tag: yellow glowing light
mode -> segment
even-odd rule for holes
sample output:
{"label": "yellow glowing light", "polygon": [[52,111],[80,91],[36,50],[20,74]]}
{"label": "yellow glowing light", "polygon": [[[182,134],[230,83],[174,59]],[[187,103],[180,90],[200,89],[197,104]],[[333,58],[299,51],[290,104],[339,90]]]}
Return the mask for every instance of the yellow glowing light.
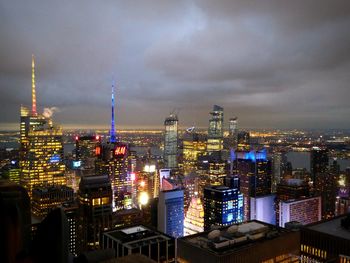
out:
{"label": "yellow glowing light", "polygon": [[339,179],[338,182],[339,186],[345,186],[345,179],[343,178]]}
{"label": "yellow glowing light", "polygon": [[145,181],[141,181],[140,184],[141,187],[145,187]]}
{"label": "yellow glowing light", "polygon": [[139,203],[142,205],[146,205],[148,203],[149,199],[148,193],[146,192],[141,192],[139,198]]}

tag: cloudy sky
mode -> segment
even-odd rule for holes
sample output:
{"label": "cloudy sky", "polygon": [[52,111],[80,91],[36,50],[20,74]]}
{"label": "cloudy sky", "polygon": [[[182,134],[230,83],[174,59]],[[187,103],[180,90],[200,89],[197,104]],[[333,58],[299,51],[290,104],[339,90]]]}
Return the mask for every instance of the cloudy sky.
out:
{"label": "cloudy sky", "polygon": [[207,126],[210,110],[215,103],[225,108],[225,119],[238,115],[240,127],[281,128],[350,128],[350,1],[324,0],[253,1],[241,0],[187,0],[147,0],[142,1],[92,0],[33,0],[29,1],[9,0],[0,0],[0,127],[18,126],[20,104],[31,105],[31,54],[35,54],[37,67],[37,93],[38,107],[42,111],[44,107],[58,107],[54,119],[65,127],[85,127],[108,126],[110,115],[110,94],[112,78],[116,79],[116,114],[118,127],[159,127],[170,112],[178,111],[181,126]]}

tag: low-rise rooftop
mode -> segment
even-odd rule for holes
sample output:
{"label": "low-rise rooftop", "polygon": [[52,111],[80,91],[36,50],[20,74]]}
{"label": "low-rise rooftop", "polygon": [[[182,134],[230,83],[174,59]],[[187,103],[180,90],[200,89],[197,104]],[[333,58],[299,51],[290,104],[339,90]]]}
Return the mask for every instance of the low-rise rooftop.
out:
{"label": "low-rise rooftop", "polygon": [[291,231],[283,228],[277,227],[273,225],[268,224],[258,221],[254,220],[245,223],[234,225],[216,230],[204,232],[184,237],[179,240],[190,243],[192,245],[211,252],[220,255],[233,253],[234,251],[239,250],[245,247],[254,245],[254,243],[258,242],[262,242],[273,239]]}

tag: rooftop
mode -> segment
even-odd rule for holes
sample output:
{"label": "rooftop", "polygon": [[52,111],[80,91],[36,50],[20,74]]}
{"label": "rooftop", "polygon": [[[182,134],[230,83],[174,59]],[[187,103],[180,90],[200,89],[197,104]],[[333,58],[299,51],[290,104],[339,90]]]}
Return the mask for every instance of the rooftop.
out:
{"label": "rooftop", "polygon": [[350,230],[348,230],[341,226],[341,220],[346,218],[347,217],[345,214],[344,216],[340,216],[329,220],[313,224],[306,227],[308,229],[309,229],[327,234],[349,240],[350,242]]}
{"label": "rooftop", "polygon": [[127,247],[132,248],[143,246],[150,244],[158,243],[164,241],[168,241],[172,240],[172,238],[160,232],[151,229],[143,225],[136,225],[136,226],[125,228],[121,228],[108,231],[104,232],[103,235],[113,240],[123,244],[123,246]]}
{"label": "rooftop", "polygon": [[208,231],[185,237],[179,239],[182,241],[187,242],[194,246],[198,247],[204,250],[208,250],[213,253],[222,255],[226,254],[230,254],[245,247],[250,246],[257,242],[263,242],[270,239],[273,239],[291,231],[283,228],[278,227],[255,220],[244,223],[230,226],[231,227],[225,227],[218,230]]}

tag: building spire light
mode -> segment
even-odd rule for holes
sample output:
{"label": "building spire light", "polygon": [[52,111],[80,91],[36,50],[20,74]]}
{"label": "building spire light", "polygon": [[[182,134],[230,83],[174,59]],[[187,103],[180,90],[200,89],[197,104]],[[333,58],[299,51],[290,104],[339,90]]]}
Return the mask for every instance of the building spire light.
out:
{"label": "building spire light", "polygon": [[32,113],[33,115],[37,115],[36,102],[36,91],[35,74],[35,59],[33,53],[32,56]]}
{"label": "building spire light", "polygon": [[111,123],[110,138],[110,142],[113,143],[117,141],[115,129],[115,124],[114,107],[114,87],[115,83],[114,79],[112,83],[112,87],[111,104]]}

